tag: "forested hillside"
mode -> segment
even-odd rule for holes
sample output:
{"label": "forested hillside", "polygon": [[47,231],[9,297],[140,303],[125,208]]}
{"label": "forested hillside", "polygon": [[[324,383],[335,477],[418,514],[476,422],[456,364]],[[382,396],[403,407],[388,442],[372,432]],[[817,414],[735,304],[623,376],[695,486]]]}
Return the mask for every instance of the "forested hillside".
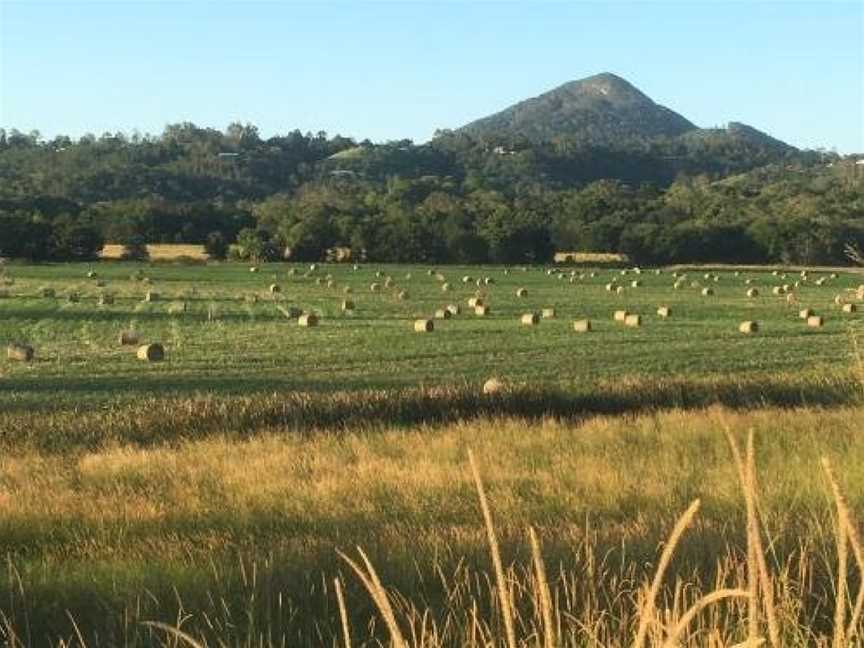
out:
{"label": "forested hillside", "polygon": [[716,130],[689,130],[682,135],[621,139],[604,145],[585,142],[577,135],[538,141],[511,135],[477,135],[461,131],[441,131],[430,143],[417,145],[407,140],[381,144],[296,132],[264,139],[252,125],[232,124],[224,132],[187,123],[168,126],[159,136],[113,134],[45,140],[38,133],[0,132],[0,256],[41,260],[94,258],[103,242],[122,243],[139,252],[144,242],[206,243],[215,256],[225,255],[229,243],[237,243],[233,253],[246,258],[321,259],[331,247],[350,247],[356,257],[379,261],[477,262],[543,262],[557,249],[626,252],[637,262],[708,261],[843,263],[845,243],[864,245],[864,167],[834,154],[793,149],[739,124]]}

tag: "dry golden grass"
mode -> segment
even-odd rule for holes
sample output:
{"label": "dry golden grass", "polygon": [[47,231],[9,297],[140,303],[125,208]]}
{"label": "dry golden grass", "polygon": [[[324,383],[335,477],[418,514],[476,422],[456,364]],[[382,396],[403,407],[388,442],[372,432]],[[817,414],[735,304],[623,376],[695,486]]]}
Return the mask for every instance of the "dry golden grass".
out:
{"label": "dry golden grass", "polygon": [[[209,256],[206,252],[203,245],[183,244],[149,244],[146,246],[151,261],[165,261],[181,259],[190,259],[202,261],[208,260]],[[111,259],[118,260],[122,258],[124,246],[119,244],[105,244],[101,252],[100,257],[104,259]]]}

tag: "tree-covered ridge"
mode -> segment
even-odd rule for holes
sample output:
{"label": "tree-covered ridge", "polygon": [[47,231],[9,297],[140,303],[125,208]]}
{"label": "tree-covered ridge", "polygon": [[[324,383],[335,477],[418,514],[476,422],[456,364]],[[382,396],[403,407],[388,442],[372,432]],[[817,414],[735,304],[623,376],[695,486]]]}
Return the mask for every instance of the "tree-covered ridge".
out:
{"label": "tree-covered ridge", "polygon": [[740,124],[724,131],[692,130],[680,136],[644,140],[621,137],[614,145],[598,146],[570,136],[542,142],[506,136],[481,136],[443,130],[429,143],[418,145],[406,140],[377,144],[336,136],[296,132],[264,139],[253,125],[232,124],[224,132],[185,123],[168,126],[160,136],[114,134],[45,140],[36,133],[0,132],[0,256],[45,259],[93,258],[104,241],[124,244],[137,251],[147,242],[204,243],[218,257],[232,244],[239,257],[321,259],[333,248],[351,248],[355,257],[381,261],[478,262],[544,262],[558,249],[626,252],[637,262],[704,261],[783,261],[807,263],[840,263],[847,241],[864,245],[864,166],[830,153],[794,150],[767,140]]}

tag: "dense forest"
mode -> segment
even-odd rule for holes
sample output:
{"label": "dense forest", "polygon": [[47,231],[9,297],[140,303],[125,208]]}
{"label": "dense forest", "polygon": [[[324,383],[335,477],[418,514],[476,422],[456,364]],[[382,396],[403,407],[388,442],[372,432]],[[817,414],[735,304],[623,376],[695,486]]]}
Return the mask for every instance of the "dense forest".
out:
{"label": "dense forest", "polygon": [[528,263],[549,261],[556,249],[625,253],[636,262],[646,264],[699,261],[815,263],[844,263],[847,244],[864,247],[864,164],[825,151],[800,151],[751,136],[746,127],[698,131],[675,137],[630,138],[600,145],[576,136],[534,141],[510,135],[500,137],[442,130],[426,145],[405,140],[377,144],[297,131],[264,139],[253,125],[233,123],[224,131],[183,123],[168,126],[159,136],[112,134],[46,140],[36,133],[0,132],[0,256],[36,260],[94,259],[105,242],[124,244],[131,256],[143,254],[147,242],[205,243],[212,256],[257,259],[319,260],[333,248],[350,248],[354,257],[375,261]]}

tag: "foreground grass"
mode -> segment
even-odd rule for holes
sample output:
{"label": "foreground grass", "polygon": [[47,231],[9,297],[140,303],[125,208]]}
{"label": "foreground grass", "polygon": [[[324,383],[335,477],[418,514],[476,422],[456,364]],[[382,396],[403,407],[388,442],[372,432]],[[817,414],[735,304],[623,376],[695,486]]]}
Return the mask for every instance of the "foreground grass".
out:
{"label": "foreground grass", "polygon": [[[485,480],[506,565],[512,565],[518,636],[530,646],[540,640],[540,611],[532,606],[532,560],[525,532],[533,524],[541,537],[561,644],[611,646],[628,644],[638,617],[636,603],[642,582],[654,573],[659,548],[681,512],[699,497],[703,508],[681,541],[657,602],[674,618],[705,591],[746,586],[747,524],[737,472],[723,430],[755,431],[766,547],[787,646],[813,645],[833,632],[836,572],[830,494],[818,458],[828,456],[841,480],[852,511],[864,511],[864,408],[767,409],[745,412],[721,408],[575,420],[499,418],[369,432],[259,433],[244,441],[231,434],[150,446],[107,443],[95,451],[80,446],[62,454],[23,449],[0,463],[0,549],[9,561],[0,607],[16,637],[25,645],[53,645],[79,635],[87,646],[173,644],[174,637],[141,621],[162,621],[212,645],[336,645],[342,638],[332,579],[341,575],[355,646],[387,635],[367,594],[335,551],[362,546],[390,590],[403,631],[418,633],[411,645],[433,645],[500,644],[504,637],[477,499],[465,456],[472,448]],[[701,616],[686,645],[729,645],[746,637],[746,602],[734,599]],[[861,582],[852,559],[847,563],[850,600]]]}

